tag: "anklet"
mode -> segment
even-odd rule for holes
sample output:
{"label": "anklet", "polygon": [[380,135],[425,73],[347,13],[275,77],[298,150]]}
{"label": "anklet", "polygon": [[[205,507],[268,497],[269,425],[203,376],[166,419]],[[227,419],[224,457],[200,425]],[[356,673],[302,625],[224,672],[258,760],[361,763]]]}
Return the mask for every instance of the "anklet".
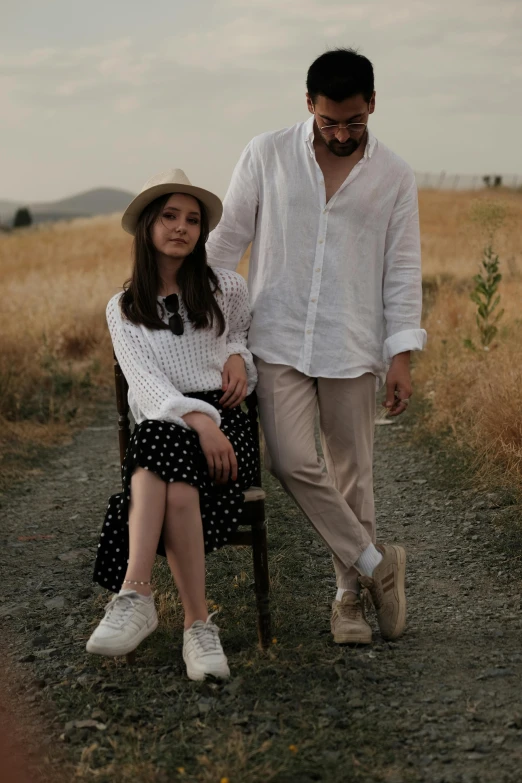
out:
{"label": "anklet", "polygon": [[147,585],[149,586],[151,585],[151,581],[139,581],[127,580],[123,580],[123,584],[143,585]]}

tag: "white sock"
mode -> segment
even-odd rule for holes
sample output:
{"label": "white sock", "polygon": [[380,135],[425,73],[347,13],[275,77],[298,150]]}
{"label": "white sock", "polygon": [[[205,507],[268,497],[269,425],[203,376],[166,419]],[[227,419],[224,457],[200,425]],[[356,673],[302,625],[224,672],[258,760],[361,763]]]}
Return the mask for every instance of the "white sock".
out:
{"label": "white sock", "polygon": [[357,598],[359,594],[359,591],[355,589],[351,589],[339,588],[338,587],[335,599],[337,601],[341,601],[343,596],[346,592],[352,592]]}
{"label": "white sock", "polygon": [[355,567],[363,574],[371,577],[375,568],[379,565],[382,560],[382,555],[373,544],[370,544],[361,554],[355,563]]}

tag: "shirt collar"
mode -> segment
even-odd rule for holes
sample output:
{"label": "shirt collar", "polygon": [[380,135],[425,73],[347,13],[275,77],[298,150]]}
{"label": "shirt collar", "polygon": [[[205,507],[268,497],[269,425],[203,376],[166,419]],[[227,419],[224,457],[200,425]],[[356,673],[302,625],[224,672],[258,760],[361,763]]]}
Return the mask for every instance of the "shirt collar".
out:
{"label": "shirt collar", "polygon": [[[314,138],[314,117],[313,115],[304,122],[304,134],[306,143],[312,156],[314,156],[313,140]],[[368,125],[367,129],[368,137],[363,158],[371,158],[377,144],[377,140]]]}

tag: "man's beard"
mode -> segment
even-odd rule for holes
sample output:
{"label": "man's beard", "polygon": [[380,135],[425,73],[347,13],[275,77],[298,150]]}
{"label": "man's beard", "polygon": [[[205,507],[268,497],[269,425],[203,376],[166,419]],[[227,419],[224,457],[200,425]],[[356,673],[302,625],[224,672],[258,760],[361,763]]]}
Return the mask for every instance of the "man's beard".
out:
{"label": "man's beard", "polygon": [[347,157],[353,154],[359,146],[364,136],[361,139],[357,140],[350,138],[345,142],[341,143],[334,139],[328,141],[323,138],[328,149],[335,155],[339,157]]}

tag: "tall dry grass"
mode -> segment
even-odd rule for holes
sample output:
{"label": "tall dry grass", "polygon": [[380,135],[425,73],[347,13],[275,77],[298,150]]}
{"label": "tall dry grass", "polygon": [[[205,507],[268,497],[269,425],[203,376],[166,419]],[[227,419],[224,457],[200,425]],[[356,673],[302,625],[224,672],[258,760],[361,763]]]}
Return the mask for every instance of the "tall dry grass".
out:
{"label": "tall dry grass", "polygon": [[477,225],[470,220],[470,213],[474,204],[478,201],[500,202],[506,206],[507,214],[504,230],[499,233],[496,240],[496,246],[503,263],[503,271],[507,280],[519,275],[522,256],[521,229],[520,219],[522,215],[522,193],[514,191],[500,189],[471,192],[425,190],[419,192],[419,203],[421,226],[421,238],[423,269],[423,277],[429,281],[436,279],[441,280],[448,278],[454,281],[469,281],[477,271],[484,237]]}
{"label": "tall dry grass", "polygon": [[84,423],[97,399],[106,394],[111,382],[111,350],[104,317],[105,302],[118,290],[129,271],[131,238],[122,231],[117,218],[108,217],[62,223],[0,235],[0,286],[2,291],[0,361],[0,483],[4,486],[14,477],[39,443],[49,444],[67,435],[73,425]]}
{"label": "tall dry grass", "polygon": [[[423,323],[428,332],[428,349],[416,359],[415,380],[417,388],[428,402],[420,426],[434,434],[450,432],[456,443],[470,455],[483,484],[492,487],[501,486],[522,495],[522,194],[500,190],[492,195],[506,207],[506,221],[494,238],[494,246],[500,257],[503,279],[500,285],[501,304],[505,309],[497,337],[488,351],[481,349],[476,320],[476,306],[469,298],[473,285],[472,277],[478,272],[482,251],[488,240],[486,228],[469,219],[477,195],[472,193],[423,192],[420,199],[426,308]],[[465,345],[471,338],[478,348],[474,351]],[[481,199],[492,198],[491,193],[483,193]]]}
{"label": "tall dry grass", "polygon": [[[429,399],[429,410],[423,425],[436,433],[448,428],[462,446],[471,449],[491,476],[496,470],[506,481],[520,485],[521,344],[520,295],[522,291],[522,194],[507,191],[476,193],[425,191],[420,193],[421,230],[426,296],[425,324],[430,336],[427,351],[417,360],[415,372],[418,391]],[[121,230],[117,216],[75,221],[0,235],[0,284],[2,292],[0,362],[0,470],[5,485],[30,455],[35,444],[52,442],[67,435],[75,425],[83,424],[99,399],[112,391],[111,347],[104,316],[105,304],[129,274],[131,238]],[[506,310],[497,344],[488,354],[475,354],[464,348],[464,338],[475,336],[474,306],[469,299],[472,275],[477,272],[483,238],[468,216],[476,198],[501,199],[508,207],[509,219],[496,241],[504,276],[500,290]],[[248,253],[239,268],[246,276]]]}

